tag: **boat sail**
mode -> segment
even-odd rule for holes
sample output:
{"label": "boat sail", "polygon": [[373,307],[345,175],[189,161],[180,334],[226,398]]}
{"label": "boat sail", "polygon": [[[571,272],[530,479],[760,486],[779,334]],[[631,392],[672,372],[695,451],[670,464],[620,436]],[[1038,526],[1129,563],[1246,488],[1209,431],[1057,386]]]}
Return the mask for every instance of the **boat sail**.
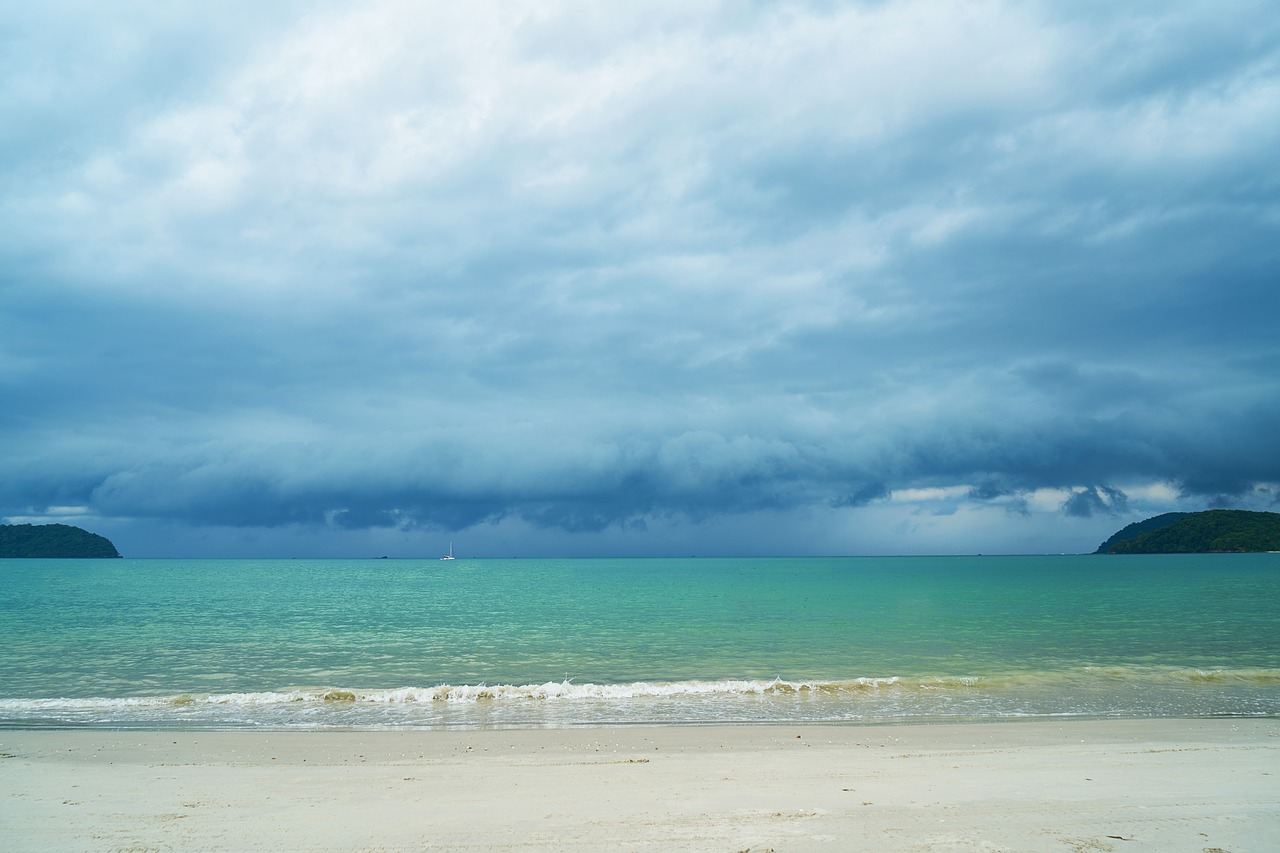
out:
{"label": "boat sail", "polygon": [[449,550],[448,554],[439,558],[441,560],[454,560],[455,558],[453,552],[453,544],[454,543],[450,542]]}

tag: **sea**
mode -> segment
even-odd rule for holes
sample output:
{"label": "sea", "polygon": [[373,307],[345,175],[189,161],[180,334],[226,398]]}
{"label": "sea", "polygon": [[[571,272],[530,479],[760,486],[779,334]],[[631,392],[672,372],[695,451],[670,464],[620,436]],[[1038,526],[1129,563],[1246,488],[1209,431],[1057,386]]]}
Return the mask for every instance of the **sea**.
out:
{"label": "sea", "polygon": [[649,725],[974,722],[1021,719],[1181,717],[1270,717],[1280,714],[1280,553],[1155,556],[1023,556],[620,559],[0,560],[0,728],[199,730],[466,729]]}

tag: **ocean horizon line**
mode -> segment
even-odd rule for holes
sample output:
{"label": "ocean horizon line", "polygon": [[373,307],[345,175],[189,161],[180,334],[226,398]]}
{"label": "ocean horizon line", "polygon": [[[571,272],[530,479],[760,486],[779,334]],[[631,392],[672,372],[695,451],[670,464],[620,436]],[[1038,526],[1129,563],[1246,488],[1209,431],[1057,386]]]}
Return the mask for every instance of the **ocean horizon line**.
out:
{"label": "ocean horizon line", "polygon": [[[1137,554],[1115,555],[1099,555],[1089,551],[1076,552],[1020,552],[998,553],[993,552],[825,554],[743,553],[725,554],[605,554],[583,555],[550,554],[546,555],[530,554],[505,555],[493,554],[455,555],[454,561],[477,560],[596,560],[775,559],[798,560],[821,559],[867,559],[960,558],[990,557],[995,558],[1109,556],[1133,557],[1152,556],[1184,556],[1177,554],[1155,555]],[[132,560],[197,560],[201,561],[266,560],[292,561],[299,560],[404,560],[440,561],[442,556],[434,554],[411,555],[403,554],[369,555],[365,554],[272,556],[268,555],[238,556],[166,555],[133,556],[125,554],[119,559]],[[91,562],[92,558],[24,557],[0,558],[0,559],[21,560],[63,560],[79,562]],[[1232,555],[1237,552],[1212,552]],[[1275,554],[1280,552],[1250,552]]]}

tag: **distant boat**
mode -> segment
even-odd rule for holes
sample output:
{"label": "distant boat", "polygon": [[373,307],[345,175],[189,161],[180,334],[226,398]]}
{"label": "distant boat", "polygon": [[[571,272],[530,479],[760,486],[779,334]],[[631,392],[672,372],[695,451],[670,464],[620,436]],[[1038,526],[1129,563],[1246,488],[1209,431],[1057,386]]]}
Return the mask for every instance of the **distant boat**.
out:
{"label": "distant boat", "polygon": [[452,542],[450,542],[449,553],[446,555],[438,559],[443,560],[454,560],[455,558],[453,554],[453,547]]}

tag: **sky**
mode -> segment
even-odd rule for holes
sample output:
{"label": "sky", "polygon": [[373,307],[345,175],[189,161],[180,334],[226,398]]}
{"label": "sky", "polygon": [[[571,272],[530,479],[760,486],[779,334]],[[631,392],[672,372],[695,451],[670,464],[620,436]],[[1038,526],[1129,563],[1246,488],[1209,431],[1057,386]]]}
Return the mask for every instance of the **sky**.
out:
{"label": "sky", "polygon": [[1086,553],[1123,525],[1162,512],[1213,508],[1280,510],[1280,7],[1268,1],[990,2],[961,0],[444,3],[415,0],[192,4],[53,1],[9,7],[0,18],[0,522],[75,524],[110,537],[127,557],[437,556],[452,544],[459,556]]}

